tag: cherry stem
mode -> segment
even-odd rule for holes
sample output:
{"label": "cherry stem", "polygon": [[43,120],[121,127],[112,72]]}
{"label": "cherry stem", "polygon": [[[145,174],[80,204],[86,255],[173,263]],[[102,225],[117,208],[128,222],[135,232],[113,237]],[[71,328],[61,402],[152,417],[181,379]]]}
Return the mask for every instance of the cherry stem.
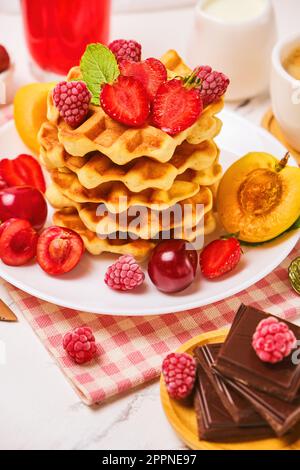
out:
{"label": "cherry stem", "polygon": [[285,155],[283,159],[276,165],[276,171],[279,172],[285,168],[288,163],[288,161],[290,157],[290,152],[288,151]]}

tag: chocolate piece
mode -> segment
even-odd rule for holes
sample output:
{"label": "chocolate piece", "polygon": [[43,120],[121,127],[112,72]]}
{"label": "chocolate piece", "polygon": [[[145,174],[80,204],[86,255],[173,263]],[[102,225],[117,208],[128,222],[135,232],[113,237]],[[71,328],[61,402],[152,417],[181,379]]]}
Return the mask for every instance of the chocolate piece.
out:
{"label": "chocolate piece", "polygon": [[221,348],[222,344],[209,344],[196,348],[194,353],[198,361],[205,371],[210,381],[224,406],[230,414],[235,422],[240,425],[245,424],[249,426],[266,426],[266,422],[261,416],[242,395],[224,381],[221,376],[217,375],[213,370],[212,367]]}
{"label": "chocolate piece", "polygon": [[[296,365],[292,363],[291,355],[286,358],[281,362],[274,364],[265,363],[258,358],[252,346],[252,338],[258,324],[262,320],[272,315],[267,314],[254,308],[241,305],[228,336],[220,351],[216,363],[216,369],[224,375],[236,381],[239,381],[247,385],[270,394],[275,395],[284,400],[291,401],[295,399],[300,385],[300,364]],[[300,339],[300,328],[297,326],[283,320],[294,333],[297,339]]]}
{"label": "chocolate piece", "polygon": [[215,391],[203,368],[198,363],[195,397],[195,409],[197,418],[199,437],[200,440],[220,441],[244,441],[258,439],[265,437],[274,436],[272,429],[268,426],[255,427],[247,426],[238,426],[234,421],[223,405],[218,395]]}
{"label": "chocolate piece", "polygon": [[225,379],[229,387],[233,388],[250,402],[273,429],[278,436],[282,436],[300,421],[300,396],[292,402],[288,402],[254,389],[243,384],[226,378]]}

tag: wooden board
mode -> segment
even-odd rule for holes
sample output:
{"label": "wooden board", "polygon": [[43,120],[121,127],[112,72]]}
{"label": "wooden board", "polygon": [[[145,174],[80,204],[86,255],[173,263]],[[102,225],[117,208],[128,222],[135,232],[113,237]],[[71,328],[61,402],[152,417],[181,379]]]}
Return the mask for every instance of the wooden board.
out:
{"label": "wooden board", "polygon": [[297,151],[290,146],[287,141],[278,123],[273,114],[272,110],[269,110],[265,115],[262,121],[262,126],[266,129],[284,145],[296,159],[299,165],[300,165],[300,152]]}
{"label": "wooden board", "polygon": [[[171,425],[179,437],[190,449],[197,450],[300,450],[300,424],[295,431],[282,438],[271,438],[258,440],[254,441],[225,443],[219,442],[210,442],[199,439],[195,412],[193,406],[185,405],[178,401],[171,399],[168,394],[164,382],[163,377],[161,377],[160,384],[160,391],[161,401],[165,414]],[[224,342],[228,332],[227,328],[200,335],[194,338],[181,346],[177,351],[192,354],[195,347],[203,344]]]}

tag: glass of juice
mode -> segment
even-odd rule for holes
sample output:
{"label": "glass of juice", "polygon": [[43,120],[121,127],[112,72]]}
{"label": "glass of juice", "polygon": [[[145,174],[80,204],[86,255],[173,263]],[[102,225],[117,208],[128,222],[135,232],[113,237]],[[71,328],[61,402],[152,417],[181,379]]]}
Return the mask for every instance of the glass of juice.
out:
{"label": "glass of juice", "polygon": [[109,41],[111,0],[21,0],[22,13],[26,40],[32,61],[31,65],[34,73],[40,80],[48,81],[54,79],[61,75],[66,75],[71,67],[78,65],[81,57],[89,43],[98,42],[105,44]]}

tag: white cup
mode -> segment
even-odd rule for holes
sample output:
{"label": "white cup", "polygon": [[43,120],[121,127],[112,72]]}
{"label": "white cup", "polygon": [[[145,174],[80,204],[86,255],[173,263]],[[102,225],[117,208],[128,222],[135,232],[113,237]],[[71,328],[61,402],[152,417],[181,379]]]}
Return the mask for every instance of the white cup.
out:
{"label": "white cup", "polygon": [[283,67],[283,63],[289,54],[296,46],[300,47],[300,34],[299,32],[278,42],[273,51],[272,58],[271,92],[272,106],[274,114],[287,140],[294,149],[300,151],[300,81],[292,77]]}
{"label": "white cup", "polygon": [[226,94],[226,100],[240,100],[253,97],[267,90],[269,86],[271,58],[272,49],[276,41],[277,35],[275,16],[271,1],[267,0],[265,8],[255,16],[239,21],[234,20],[230,21],[215,17],[207,13],[204,8],[208,0],[199,0],[195,8],[195,19],[189,43],[187,54],[190,64],[194,67],[198,65],[210,65],[216,70],[223,72],[229,77],[231,82]]}

